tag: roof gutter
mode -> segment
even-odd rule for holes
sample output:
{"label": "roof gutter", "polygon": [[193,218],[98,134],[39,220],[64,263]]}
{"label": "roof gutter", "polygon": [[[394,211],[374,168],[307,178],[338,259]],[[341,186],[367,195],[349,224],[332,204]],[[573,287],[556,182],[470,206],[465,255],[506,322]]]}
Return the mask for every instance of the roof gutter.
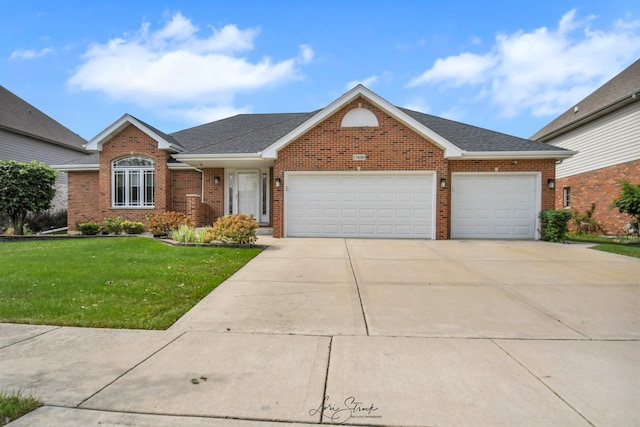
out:
{"label": "roof gutter", "polygon": [[609,113],[624,107],[640,100],[640,91],[636,90],[629,94],[584,116],[579,118],[536,139],[537,141],[546,142],[560,135],[585,124],[595,120]]}
{"label": "roof gutter", "polygon": [[577,151],[561,150],[550,151],[510,151],[464,152],[461,157],[452,157],[447,160],[490,160],[513,159],[566,159],[578,153]]}
{"label": "roof gutter", "polygon": [[76,165],[50,165],[51,168],[57,170],[61,172],[88,171],[99,171],[100,165],[98,164],[78,164]]}

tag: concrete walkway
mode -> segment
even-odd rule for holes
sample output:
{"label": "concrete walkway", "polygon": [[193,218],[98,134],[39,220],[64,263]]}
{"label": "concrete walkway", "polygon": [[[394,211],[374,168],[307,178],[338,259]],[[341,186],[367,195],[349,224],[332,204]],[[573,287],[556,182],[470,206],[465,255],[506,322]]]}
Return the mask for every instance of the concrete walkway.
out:
{"label": "concrete walkway", "polygon": [[640,425],[640,260],[588,250],[586,246],[514,241],[431,241],[323,239],[273,239],[261,235],[260,242],[271,246],[209,295],[167,331],[109,330],[0,324],[0,390],[19,389],[42,398],[45,406],[14,422],[10,426],[76,426],[97,425],[180,426],[299,426],[323,423],[398,426],[615,426]]}

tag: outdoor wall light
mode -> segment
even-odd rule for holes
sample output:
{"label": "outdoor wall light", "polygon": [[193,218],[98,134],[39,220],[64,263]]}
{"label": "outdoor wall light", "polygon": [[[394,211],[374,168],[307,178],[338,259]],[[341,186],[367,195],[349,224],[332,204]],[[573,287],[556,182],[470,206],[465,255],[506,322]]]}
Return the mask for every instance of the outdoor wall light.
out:
{"label": "outdoor wall light", "polygon": [[440,186],[441,188],[445,188],[446,186],[446,178],[441,178],[440,181]]}
{"label": "outdoor wall light", "polygon": [[220,178],[221,177],[218,176],[214,177],[214,184],[216,184],[216,185],[220,183]]}
{"label": "outdoor wall light", "polygon": [[276,178],[275,181],[275,183],[276,187],[280,187],[281,183],[281,179],[280,178]]}
{"label": "outdoor wall light", "polygon": [[554,189],[555,187],[555,180],[553,179],[548,179],[548,188],[550,189]]}

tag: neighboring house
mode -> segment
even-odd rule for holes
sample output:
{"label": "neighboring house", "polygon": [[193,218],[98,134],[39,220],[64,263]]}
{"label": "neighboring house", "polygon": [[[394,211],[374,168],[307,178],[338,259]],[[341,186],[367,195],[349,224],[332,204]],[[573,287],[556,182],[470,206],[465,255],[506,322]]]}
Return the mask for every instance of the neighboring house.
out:
{"label": "neighboring house", "polygon": [[[0,86],[0,160],[13,160],[23,162],[30,162],[34,160],[48,165],[65,163],[90,154],[82,147],[87,141],[64,126],[17,96],[2,86]],[[53,209],[65,209],[67,205],[67,178],[65,174],[59,174],[56,183],[56,195],[52,203]]]}
{"label": "neighboring house", "polygon": [[323,109],[308,113],[272,114],[242,114],[168,135],[127,114],[105,129],[87,144],[87,149],[96,152],[91,157],[55,167],[69,174],[69,225],[72,230],[75,223],[119,216],[142,222],[148,214],[173,210],[186,213],[197,226],[210,224],[221,215],[239,213],[252,214],[262,226],[272,226],[274,237],[360,237],[437,239],[460,238],[538,238],[538,212],[554,206],[555,162],[572,156],[572,151],[396,107],[359,84]]}
{"label": "neighboring house", "polygon": [[620,194],[619,180],[625,179],[635,184],[640,184],[640,59],[612,79],[533,135],[531,139],[579,152],[574,156],[564,160],[557,165],[556,172],[557,178],[556,209],[569,208],[584,212],[588,210],[595,204],[593,218],[600,222],[606,234],[623,234],[627,232],[630,217],[610,208],[612,200]]}

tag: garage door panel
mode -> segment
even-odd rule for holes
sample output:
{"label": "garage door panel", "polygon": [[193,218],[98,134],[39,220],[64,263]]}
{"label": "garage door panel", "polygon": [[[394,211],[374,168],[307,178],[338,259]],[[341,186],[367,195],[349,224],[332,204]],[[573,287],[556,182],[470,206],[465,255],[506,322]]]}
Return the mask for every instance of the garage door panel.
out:
{"label": "garage door panel", "polygon": [[[286,178],[286,235],[291,236],[360,237],[372,237],[431,238],[433,227],[433,174],[427,174],[403,176],[399,175],[318,175],[292,175]],[[320,214],[312,217],[306,215],[310,209],[320,209]],[[313,193],[313,201],[299,195]],[[322,230],[317,229],[318,224]]]}
{"label": "garage door panel", "polygon": [[452,180],[452,238],[513,238],[530,239],[535,237],[535,230],[537,213],[536,208],[539,197],[537,183],[538,175],[484,175],[480,174],[462,175],[454,174]]}

